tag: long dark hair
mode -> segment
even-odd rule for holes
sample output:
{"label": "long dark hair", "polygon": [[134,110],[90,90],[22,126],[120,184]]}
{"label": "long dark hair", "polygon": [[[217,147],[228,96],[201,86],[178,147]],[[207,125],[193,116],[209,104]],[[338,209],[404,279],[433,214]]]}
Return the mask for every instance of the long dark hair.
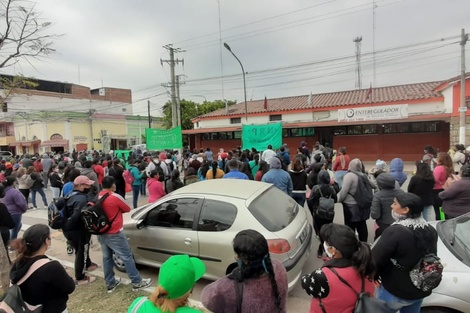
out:
{"label": "long dark hair", "polygon": [[343,259],[347,259],[351,260],[353,266],[356,267],[360,275],[365,278],[373,278],[376,268],[372,257],[372,253],[369,245],[365,242],[359,241],[356,236],[354,231],[350,227],[343,225],[332,223],[330,223],[323,226],[320,231],[320,237],[330,246],[334,247],[341,252]]}
{"label": "long dark hair", "polygon": [[200,170],[201,176],[205,178],[207,173],[210,168],[210,165],[208,161],[206,160],[204,160],[200,168]]}
{"label": "long dark hair", "polygon": [[265,273],[269,274],[276,306],[281,312],[281,299],[276,281],[273,267],[269,253],[268,245],[266,239],[258,232],[251,229],[247,229],[239,232],[235,237],[233,241],[233,248],[236,254],[237,254],[239,266],[227,277],[238,282],[242,282],[247,279],[259,277]]}
{"label": "long dark hair", "polygon": [[426,162],[422,160],[418,160],[415,164],[416,164],[416,176],[424,180],[434,180],[433,172],[431,171],[430,167]]}
{"label": "long dark hair", "polygon": [[216,179],[217,177],[218,162],[215,160],[211,162],[212,170],[212,175],[213,177],[211,178]]}
{"label": "long dark hair", "polygon": [[17,256],[14,262],[20,264],[27,261],[27,259],[31,258],[43,245],[47,239],[50,239],[50,230],[48,226],[44,224],[35,224],[27,229],[24,234],[22,238],[16,239],[11,242],[11,246],[13,250],[17,251]]}

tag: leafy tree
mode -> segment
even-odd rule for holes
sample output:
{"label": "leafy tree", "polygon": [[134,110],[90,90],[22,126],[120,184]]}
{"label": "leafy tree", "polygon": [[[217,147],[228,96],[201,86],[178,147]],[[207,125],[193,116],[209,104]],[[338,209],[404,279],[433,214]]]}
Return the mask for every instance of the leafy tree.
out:
{"label": "leafy tree", "polygon": [[[180,101],[181,107],[181,124],[183,130],[189,129],[193,129],[193,123],[190,121],[195,117],[212,112],[219,109],[225,108],[225,102],[222,100],[209,101],[205,101],[201,104],[196,103],[188,100],[183,99]],[[168,101],[163,107],[163,122],[165,128],[169,129],[172,125],[172,114],[171,101]],[[232,105],[236,103],[236,101],[228,101],[228,106]]]}

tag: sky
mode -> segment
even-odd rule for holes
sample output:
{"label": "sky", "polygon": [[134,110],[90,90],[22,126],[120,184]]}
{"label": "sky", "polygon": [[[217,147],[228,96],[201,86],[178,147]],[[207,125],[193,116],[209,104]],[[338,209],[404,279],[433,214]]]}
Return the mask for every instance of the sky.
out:
{"label": "sky", "polygon": [[[151,101],[151,115],[159,116],[164,103],[170,100],[169,90],[161,85],[170,82],[170,66],[160,60],[169,60],[169,51],[162,47],[169,44],[181,50],[175,57],[185,62],[176,65],[175,73],[181,75],[180,98],[199,102],[223,99],[244,102],[244,88],[241,66],[231,53],[220,44],[226,42],[242,63],[246,74],[246,91],[248,100],[267,99],[356,89],[357,80],[354,38],[361,37],[361,88],[377,87],[448,79],[460,74],[460,34],[463,27],[470,33],[470,0],[375,0],[376,7],[373,11],[373,0],[192,0],[81,0],[40,0],[35,5],[42,19],[54,23],[48,32],[63,35],[54,42],[55,53],[45,60],[20,63],[3,71],[9,74],[21,74],[39,79],[80,84],[91,88],[110,87],[131,89],[133,93],[133,110],[135,115],[147,115],[147,101]],[[466,47],[466,63],[470,63],[470,41]]]}

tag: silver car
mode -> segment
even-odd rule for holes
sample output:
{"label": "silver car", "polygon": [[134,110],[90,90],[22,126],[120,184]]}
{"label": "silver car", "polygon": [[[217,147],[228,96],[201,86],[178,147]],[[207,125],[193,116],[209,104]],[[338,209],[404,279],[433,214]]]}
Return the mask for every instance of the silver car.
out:
{"label": "silver car", "polygon": [[444,267],[443,274],[443,279],[438,287],[433,290],[432,294],[424,299],[422,306],[421,312],[432,313],[445,313],[470,312],[470,213],[456,218],[444,221],[432,223],[438,233],[439,237],[437,249],[437,253]]}
{"label": "silver car", "polygon": [[[268,241],[271,256],[284,264],[288,274],[288,287],[290,291],[299,280],[313,244],[313,229],[312,216],[308,210],[300,206],[290,197],[272,185],[260,182],[234,179],[213,179],[192,184],[177,190],[153,203],[143,206],[132,212],[131,218],[125,217],[124,231],[129,241],[136,263],[158,267],[172,255],[179,254],[186,254],[199,257],[205,263],[207,270],[205,277],[212,280],[222,277],[233,270],[236,265],[232,245],[233,239],[238,232],[245,229],[253,229],[259,231]],[[115,256],[114,261],[118,270],[125,271],[122,261]]]}

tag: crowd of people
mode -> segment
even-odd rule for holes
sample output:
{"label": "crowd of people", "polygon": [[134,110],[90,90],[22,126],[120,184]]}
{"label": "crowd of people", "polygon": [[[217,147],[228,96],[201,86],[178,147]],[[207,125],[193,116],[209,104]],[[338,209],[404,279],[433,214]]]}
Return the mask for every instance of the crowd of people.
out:
{"label": "crowd of people", "polygon": [[[84,228],[79,214],[86,203],[107,195],[103,208],[112,223],[111,231],[98,236],[103,256],[103,268],[107,290],[112,293],[122,280],[114,274],[112,257],[114,253],[122,259],[134,290],[146,289],[152,280],[140,276],[132,257],[132,252],[122,231],[122,214],[132,209],[125,199],[127,192],[132,192],[132,207],[137,208],[139,197],[146,197],[150,203],[181,187],[211,179],[236,179],[255,180],[273,184],[300,205],[308,207],[313,218],[315,232],[320,242],[316,256],[327,259],[321,268],[302,277],[302,286],[312,298],[310,312],[336,312],[351,311],[355,302],[354,293],[349,292],[341,279],[350,283],[353,289],[360,290],[361,285],[373,295],[376,286],[376,297],[387,302],[391,312],[418,312],[423,298],[430,294],[415,288],[403,269],[410,270],[425,253],[436,252],[437,234],[427,221],[454,218],[470,211],[466,205],[470,199],[470,158],[462,144],[448,151],[436,153],[431,145],[425,145],[423,158],[416,161],[416,168],[405,192],[402,187],[408,178],[402,158],[392,158],[389,168],[384,160],[378,160],[368,172],[360,159],[350,157],[345,146],[334,150],[327,144],[316,143],[310,152],[305,142],[301,142],[295,153],[291,153],[286,144],[275,150],[269,144],[264,151],[235,149],[228,151],[221,149],[215,154],[210,148],[191,151],[134,151],[127,156],[96,152],[68,153],[19,156],[0,162],[0,229],[5,246],[18,252],[10,277],[17,281],[38,259],[43,259],[50,240],[50,230],[35,224],[17,240],[23,213],[37,209],[37,193],[47,208],[48,204],[44,191],[49,185],[53,198],[66,197],[65,215],[69,217],[62,230],[75,256],[75,278],[71,283],[65,275],[62,282],[68,286],[56,294],[57,310],[49,312],[65,312],[68,295],[78,286],[93,282],[95,278],[87,274],[100,266],[89,259],[90,234]],[[229,275],[207,286],[202,293],[202,303],[213,312],[239,312],[256,308],[256,312],[285,312],[287,293],[286,271],[279,262],[270,258],[266,239],[254,230],[243,230],[233,239],[233,246],[238,267]],[[173,256],[162,265],[159,277],[159,285],[149,297],[136,299],[128,312],[174,312],[179,307],[185,307],[193,285],[205,272],[204,264],[198,259],[185,256]],[[326,206],[341,202],[345,225],[333,224],[334,210],[329,215]],[[380,238],[372,250],[367,243],[369,234],[366,222],[370,217],[375,221],[375,239]],[[369,187],[371,200],[367,207],[357,197],[365,180]],[[30,294],[25,283],[25,298],[33,304],[51,305],[36,294]],[[41,267],[31,276],[40,281],[47,271],[57,266],[53,261]],[[265,301],[269,293],[273,301]]]}

